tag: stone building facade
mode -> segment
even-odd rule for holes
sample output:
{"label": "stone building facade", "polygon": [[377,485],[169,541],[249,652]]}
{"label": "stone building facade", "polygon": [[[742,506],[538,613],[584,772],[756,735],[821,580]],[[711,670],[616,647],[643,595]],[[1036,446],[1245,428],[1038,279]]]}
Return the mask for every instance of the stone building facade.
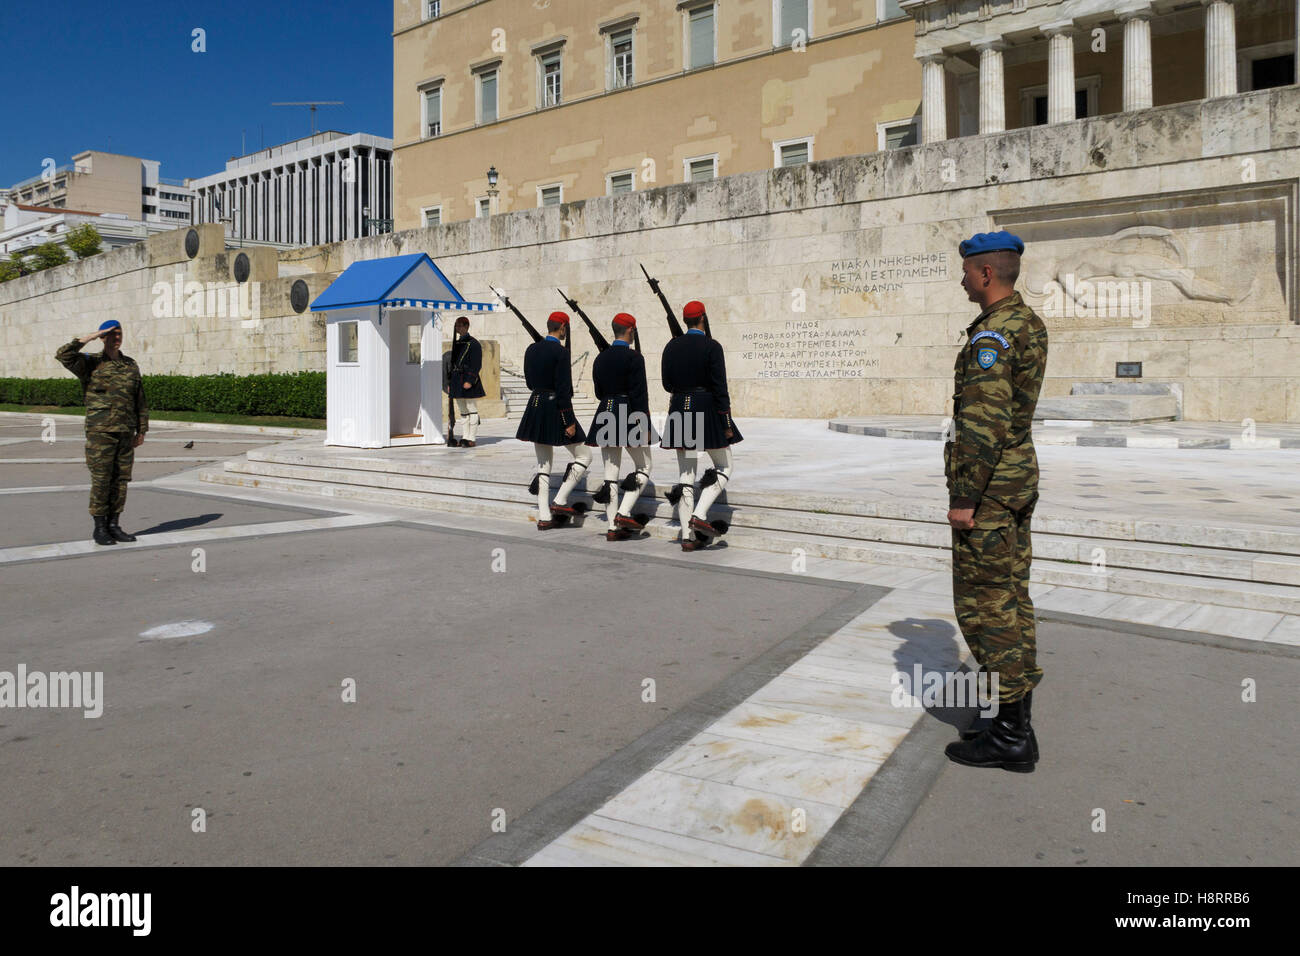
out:
{"label": "stone building facade", "polygon": [[[52,354],[59,344],[110,317],[125,321],[129,350],[147,372],[242,372],[324,367],[322,324],[301,308],[354,260],[427,251],[469,299],[488,299],[490,284],[504,289],[536,324],[559,303],[558,284],[602,324],[623,309],[637,315],[647,355],[656,356],[669,337],[660,307],[639,271],[642,262],[677,306],[694,297],[707,303],[716,337],[725,345],[736,415],[819,417],[859,414],[945,414],[950,400],[952,359],[973,312],[959,286],[957,242],[977,230],[1012,228],[1028,242],[1020,288],[1048,322],[1052,342],[1044,394],[1066,395],[1074,383],[1113,380],[1120,364],[1141,366],[1141,380],[1175,386],[1184,419],[1300,423],[1300,329],[1296,295],[1298,191],[1300,187],[1300,87],[1291,86],[979,135],[570,203],[301,249],[226,249],[219,226],[200,226],[188,247],[184,231],[0,285],[0,375],[60,375]],[[176,305],[190,282],[256,293],[257,316],[218,314]],[[502,364],[517,368],[528,338],[515,318],[504,311],[475,318],[475,335],[500,343]],[[580,326],[575,329],[575,377],[588,383],[594,350]]]}

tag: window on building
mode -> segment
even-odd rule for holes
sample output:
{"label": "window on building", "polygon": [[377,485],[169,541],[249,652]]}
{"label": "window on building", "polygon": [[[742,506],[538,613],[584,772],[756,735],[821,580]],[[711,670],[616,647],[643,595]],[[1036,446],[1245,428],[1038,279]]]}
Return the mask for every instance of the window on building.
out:
{"label": "window on building", "polygon": [[496,70],[490,70],[478,74],[479,100],[479,122],[483,124],[495,122],[498,116],[498,102],[497,85],[498,75]]}
{"label": "window on building", "polygon": [[688,36],[689,50],[688,68],[695,69],[714,64],[715,34],[715,9],[712,4],[690,10],[688,16]]}
{"label": "window on building", "polygon": [[489,197],[479,197],[476,201],[476,214],[477,218],[488,218],[491,214],[491,201]]}
{"label": "window on building", "polygon": [[810,35],[809,12],[809,0],[777,0],[778,22],[775,46],[788,46],[797,39],[806,41]]}
{"label": "window on building", "polygon": [[[1033,99],[1033,120],[1032,125],[1045,125],[1048,121],[1048,97],[1046,93],[1039,95],[1035,95]],[[1078,89],[1075,94],[1075,118],[1082,118],[1090,116],[1087,89]]]}
{"label": "window on building", "polygon": [[702,182],[714,180],[717,175],[717,157],[716,155],[689,159],[685,161],[686,182]]}
{"label": "window on building", "polygon": [[630,28],[614,34],[610,38],[612,58],[612,87],[616,89],[631,86],[633,81],[633,32]]}
{"label": "window on building", "polygon": [[423,92],[425,123],[425,137],[435,137],[441,135],[441,86]]}
{"label": "window on building", "polygon": [[561,54],[557,51],[539,58],[541,74],[542,94],[542,106],[547,107],[559,105],[561,101]]}
{"label": "window on building", "polygon": [[807,138],[774,144],[775,162],[776,167],[785,167],[806,164],[812,160],[812,138]]}
{"label": "window on building", "polygon": [[426,9],[426,18],[431,20],[438,18],[441,14],[441,0],[427,0]]}
{"label": "window on building", "polygon": [[555,184],[538,188],[538,203],[539,207],[557,206],[562,203],[562,184]]}
{"label": "window on building", "polygon": [[899,4],[899,0],[877,0],[877,21],[886,21],[906,16]]}
{"label": "window on building", "polygon": [[420,323],[412,323],[407,326],[407,364],[421,364],[421,327]]}
{"label": "window on building", "polygon": [[441,224],[441,218],[442,208],[439,204],[438,206],[429,207],[422,209],[422,220],[425,227],[437,226]]}
{"label": "window on building", "polygon": [[358,360],[358,323],[354,321],[338,322],[339,336],[339,364],[356,364]]}
{"label": "window on building", "polygon": [[919,124],[917,119],[912,118],[895,122],[878,124],[878,149],[882,150],[902,148],[917,145],[919,141]]}
{"label": "window on building", "polygon": [[1253,59],[1250,63],[1249,90],[1259,90],[1289,85],[1295,81],[1295,53]]}
{"label": "window on building", "polygon": [[634,191],[634,173],[631,169],[623,172],[612,173],[608,177],[608,195],[620,195]]}

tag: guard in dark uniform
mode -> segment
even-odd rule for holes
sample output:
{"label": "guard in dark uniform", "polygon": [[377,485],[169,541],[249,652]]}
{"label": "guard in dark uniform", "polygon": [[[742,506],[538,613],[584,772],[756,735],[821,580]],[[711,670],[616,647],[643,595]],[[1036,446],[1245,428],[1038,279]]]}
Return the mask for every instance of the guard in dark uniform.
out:
{"label": "guard in dark uniform", "polygon": [[[526,383],[532,391],[515,437],[534,444],[537,458],[537,470],[529,489],[538,499],[538,530],[547,530],[556,526],[552,512],[567,517],[579,515],[581,510],[568,504],[568,498],[589,467],[592,456],[591,450],[584,444],[585,434],[575,417],[572,407],[571,353],[565,346],[569,329],[569,316],[561,310],[551,313],[547,323],[547,336],[529,346],[525,353],[524,368]],[[573,456],[553,503],[549,502],[550,478],[554,449],[562,445]]]}
{"label": "guard in dark uniform", "polygon": [[[732,455],[730,447],[744,439],[732,419],[722,344],[706,335],[707,318],[704,304],[691,300],[681,311],[687,328],[686,334],[670,339],[662,355],[662,382],[671,399],[661,447],[676,449],[680,479],[665,496],[677,507],[683,551],[694,551],[726,532],[726,522],[709,522],[707,514],[732,477]],[[698,502],[694,491],[700,451],[707,452],[713,464],[701,478]]]}
{"label": "guard in dark uniform", "polygon": [[[606,506],[608,541],[625,540],[641,530],[645,520],[633,516],[633,507],[648,483],[651,464],[651,446],[656,437],[650,422],[648,391],[644,357],[631,347],[636,327],[636,319],[628,313],[620,313],[612,319],[613,342],[594,361],[592,373],[595,393],[599,406],[588,433],[587,446],[600,447],[604,466],[604,482],[593,498]],[[629,453],[635,470],[619,482],[623,449]]]}
{"label": "guard in dark uniform", "polygon": [[455,323],[448,381],[449,396],[456,404],[457,417],[461,424],[461,437],[458,441],[453,435],[447,435],[447,445],[453,447],[475,447],[477,430],[480,422],[476,399],[486,395],[481,382],[482,348],[478,340],[469,334],[469,319],[462,315]]}

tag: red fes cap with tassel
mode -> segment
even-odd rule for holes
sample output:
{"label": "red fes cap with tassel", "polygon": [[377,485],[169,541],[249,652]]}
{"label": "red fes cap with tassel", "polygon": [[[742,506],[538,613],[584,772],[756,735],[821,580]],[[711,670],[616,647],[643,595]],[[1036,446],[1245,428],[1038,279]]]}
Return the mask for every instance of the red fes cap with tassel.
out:
{"label": "red fes cap with tassel", "polygon": [[687,319],[695,319],[705,314],[705,306],[701,301],[692,300],[683,307],[683,316]]}
{"label": "red fes cap with tassel", "polygon": [[570,320],[568,315],[562,311],[553,311],[547,321],[568,325]]}
{"label": "red fes cap with tassel", "polygon": [[619,313],[613,317],[612,324],[619,326],[636,328],[636,319],[631,314],[625,313]]}

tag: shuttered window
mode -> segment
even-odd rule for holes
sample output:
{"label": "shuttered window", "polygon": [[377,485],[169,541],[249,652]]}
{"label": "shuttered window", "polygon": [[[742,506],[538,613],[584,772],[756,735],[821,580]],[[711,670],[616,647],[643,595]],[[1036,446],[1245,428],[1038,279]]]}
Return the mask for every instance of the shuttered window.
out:
{"label": "shuttered window", "polygon": [[493,70],[479,74],[480,108],[480,123],[491,123],[497,120],[498,99],[497,94],[497,72]]}
{"label": "shuttered window", "polygon": [[780,24],[778,45],[783,46],[791,44],[794,37],[794,30],[800,30],[803,41],[809,37],[808,8],[808,0],[780,0]]}
{"label": "shuttered window", "polygon": [[694,69],[710,65],[714,62],[714,36],[715,32],[714,9],[711,5],[691,11],[689,15],[689,68]]}

